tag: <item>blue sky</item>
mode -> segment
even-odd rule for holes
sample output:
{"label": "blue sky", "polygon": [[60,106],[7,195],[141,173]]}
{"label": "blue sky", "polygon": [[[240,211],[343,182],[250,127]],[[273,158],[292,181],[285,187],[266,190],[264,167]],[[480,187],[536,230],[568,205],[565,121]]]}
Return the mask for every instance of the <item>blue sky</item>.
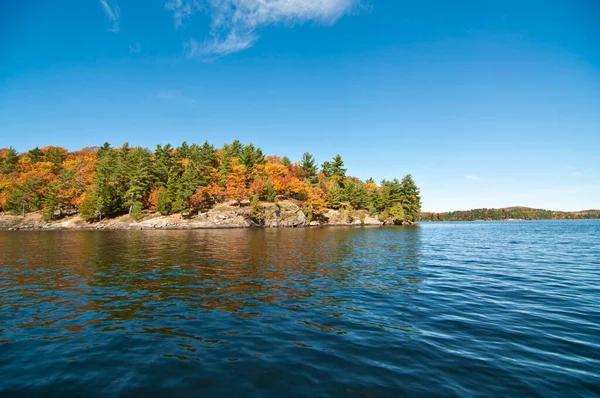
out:
{"label": "blue sky", "polygon": [[118,146],[123,142],[153,148],[156,143],[209,142],[219,145],[237,139],[260,146],[265,152],[297,159],[308,150],[321,162],[340,152],[353,176],[381,179],[412,173],[422,190],[424,210],[434,211],[519,205],[566,210],[600,208],[600,4],[597,0],[460,1],[343,0],[66,0],[62,1],[4,2],[0,15],[0,147],[12,145],[20,151],[43,145],[60,145],[72,149],[109,142]]}

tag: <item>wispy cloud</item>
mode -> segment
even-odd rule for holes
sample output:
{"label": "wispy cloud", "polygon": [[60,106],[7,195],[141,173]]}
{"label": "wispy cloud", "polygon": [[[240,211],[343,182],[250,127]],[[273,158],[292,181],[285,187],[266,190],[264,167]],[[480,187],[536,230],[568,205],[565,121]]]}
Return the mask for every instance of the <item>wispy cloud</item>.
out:
{"label": "wispy cloud", "polygon": [[111,26],[108,30],[111,32],[119,32],[120,28],[119,29],[120,9],[118,5],[115,0],[100,0],[100,4],[101,4],[105,13],[111,22]]}
{"label": "wispy cloud", "polygon": [[579,179],[583,177],[583,174],[580,172],[572,172],[570,175],[571,178],[575,179]]}
{"label": "wispy cloud", "polygon": [[134,43],[129,44],[129,52],[130,54],[134,54],[139,53],[141,49],[138,41],[132,42]]}
{"label": "wispy cloud", "polygon": [[483,180],[479,177],[471,174],[468,174],[464,176],[464,178],[470,180],[475,181],[479,181]]}
{"label": "wispy cloud", "polygon": [[183,92],[179,90],[166,90],[164,91],[159,91],[153,94],[152,97],[161,100],[188,106],[193,107],[197,106],[197,100],[193,98],[188,96]]}
{"label": "wispy cloud", "polygon": [[216,57],[240,51],[252,46],[259,37],[258,30],[269,25],[293,25],[312,21],[318,23],[331,25],[353,8],[361,0],[168,0],[164,8],[172,11],[176,28],[183,26],[188,18],[195,13],[200,11],[208,13],[211,21],[209,36],[201,43],[191,38],[186,44],[186,51],[188,56]]}

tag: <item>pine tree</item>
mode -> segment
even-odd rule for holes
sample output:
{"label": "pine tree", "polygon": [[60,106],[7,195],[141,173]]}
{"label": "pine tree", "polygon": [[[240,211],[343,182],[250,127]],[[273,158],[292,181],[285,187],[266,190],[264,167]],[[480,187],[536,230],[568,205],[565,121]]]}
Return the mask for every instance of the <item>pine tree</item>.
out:
{"label": "pine tree", "polygon": [[264,199],[269,202],[275,202],[277,195],[276,190],[275,190],[272,182],[270,178],[266,184],[266,190],[264,194]]}
{"label": "pine tree", "polygon": [[29,151],[28,150],[27,156],[31,159],[32,163],[36,163],[42,161],[43,154],[42,153],[42,152],[38,146],[37,146]]}
{"label": "pine tree", "polygon": [[123,204],[123,184],[122,175],[124,170],[121,162],[122,156],[120,153],[114,150],[106,143],[98,152],[96,164],[96,173],[94,177],[94,195],[96,199],[98,214],[100,218],[104,215],[110,215],[122,210]]}
{"label": "pine tree", "polygon": [[402,198],[402,203],[406,219],[410,221],[415,221],[417,218],[421,210],[421,202],[420,191],[413,180],[412,175],[408,174],[409,175],[404,176],[400,185],[400,190]]}
{"label": "pine tree", "polygon": [[341,206],[341,195],[339,185],[334,181],[330,181],[327,194],[327,207],[333,209],[339,209]]}
{"label": "pine tree", "polygon": [[255,165],[264,163],[264,155],[260,149],[255,148],[253,144],[248,145],[243,147],[240,156],[240,161],[245,167],[248,175],[250,175],[254,169]]}
{"label": "pine tree", "polygon": [[345,177],[347,169],[343,167],[344,163],[341,156],[338,153],[333,159],[333,163],[332,161],[331,166],[332,176],[336,176],[342,179],[343,178]]}
{"label": "pine tree", "polygon": [[18,153],[13,147],[9,147],[6,155],[2,162],[0,170],[3,174],[8,174],[17,171],[17,166],[19,158]]}
{"label": "pine tree", "polygon": [[300,164],[300,166],[304,173],[305,178],[309,178],[313,177],[317,175],[317,168],[315,159],[309,152],[305,152],[302,157]]}
{"label": "pine tree", "polygon": [[161,214],[166,215],[171,214],[171,202],[167,189],[162,188],[159,192],[158,195],[156,208]]}
{"label": "pine tree", "polygon": [[281,161],[282,165],[286,166],[286,167],[291,165],[291,161],[289,157],[285,156],[284,156]]}
{"label": "pine tree", "polygon": [[125,203],[129,205],[129,215],[131,216],[133,210],[136,205],[141,206],[141,202],[145,199],[150,189],[153,180],[151,160],[151,155],[146,149],[138,148],[132,151],[126,160],[126,174],[128,181],[124,199]]}
{"label": "pine tree", "polygon": [[157,145],[154,154],[154,165],[153,169],[156,180],[158,184],[162,186],[166,186],[167,184],[169,172],[174,163],[171,152],[172,148],[170,144],[166,144],[165,146]]}
{"label": "pine tree", "polygon": [[42,201],[43,207],[43,218],[48,221],[54,218],[54,214],[58,209],[60,213],[59,192],[59,186],[56,182],[49,185],[44,197]]}
{"label": "pine tree", "polygon": [[[169,213],[183,212],[185,201],[184,203],[182,184],[181,176],[183,172],[181,165],[177,162],[171,169],[169,173],[169,177],[167,185],[166,194],[167,198],[164,202],[169,204],[167,215]],[[161,197],[159,194],[159,207],[161,204]],[[181,219],[183,214],[180,214]]]}
{"label": "pine tree", "polygon": [[343,167],[344,163],[342,157],[338,154],[333,158],[332,162],[326,161],[322,164],[322,171],[327,178],[335,177],[336,181],[341,181],[345,176],[347,169]]}

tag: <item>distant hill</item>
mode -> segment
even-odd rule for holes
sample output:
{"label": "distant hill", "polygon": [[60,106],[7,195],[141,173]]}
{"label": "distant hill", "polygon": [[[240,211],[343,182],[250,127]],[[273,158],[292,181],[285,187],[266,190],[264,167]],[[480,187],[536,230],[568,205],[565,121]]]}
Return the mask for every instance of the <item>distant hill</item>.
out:
{"label": "distant hill", "polygon": [[484,208],[460,211],[444,212],[421,212],[418,221],[473,221],[482,220],[486,221],[503,220],[551,220],[574,219],[600,219],[600,210],[593,209],[574,212],[558,211],[531,208],[527,207],[513,206],[515,207],[497,208]]}

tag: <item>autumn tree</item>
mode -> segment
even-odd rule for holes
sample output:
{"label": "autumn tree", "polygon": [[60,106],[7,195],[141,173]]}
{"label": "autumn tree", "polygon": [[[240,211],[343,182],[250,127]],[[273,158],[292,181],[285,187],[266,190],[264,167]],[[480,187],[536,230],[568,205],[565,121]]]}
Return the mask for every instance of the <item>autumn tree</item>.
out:
{"label": "autumn tree", "polygon": [[230,172],[227,179],[226,187],[227,197],[232,200],[235,200],[240,207],[241,201],[247,198],[248,194],[248,190],[246,186],[246,170],[244,166],[240,164],[237,158],[232,158],[230,162],[231,162],[231,167]]}
{"label": "autumn tree", "polygon": [[313,220],[322,216],[325,212],[327,208],[326,196],[324,192],[320,188],[316,187],[310,187],[306,200],[303,203],[303,209],[309,220]]}

